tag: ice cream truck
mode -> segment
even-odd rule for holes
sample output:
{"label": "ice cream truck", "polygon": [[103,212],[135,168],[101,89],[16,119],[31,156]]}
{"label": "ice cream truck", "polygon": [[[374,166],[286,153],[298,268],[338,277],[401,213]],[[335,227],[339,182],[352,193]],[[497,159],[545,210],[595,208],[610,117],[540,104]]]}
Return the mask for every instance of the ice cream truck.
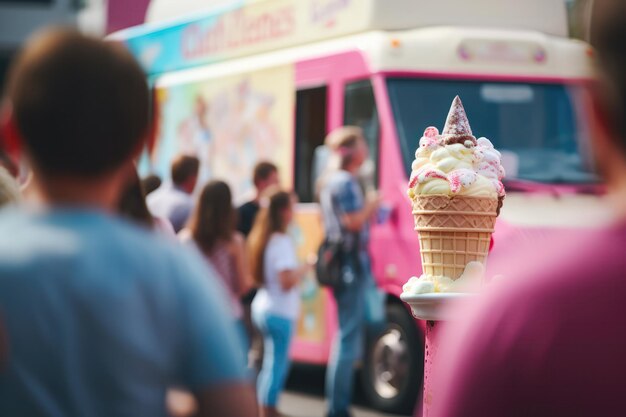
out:
{"label": "ice cream truck", "polygon": [[[585,210],[587,219],[605,218],[589,153],[585,118],[586,88],[593,75],[593,52],[585,43],[567,38],[567,14],[563,0],[529,0],[513,2],[494,0],[268,0],[203,3],[209,9],[173,19],[176,3],[154,1],[148,14],[151,22],[113,34],[110,39],[123,41],[142,63],[153,90],[159,132],[157,140],[141,162],[141,169],[167,177],[170,160],[177,153],[195,153],[201,161],[201,179],[219,178],[227,180],[241,203],[252,195],[251,170],[257,160],[271,160],[278,165],[283,186],[294,190],[299,197],[297,220],[292,232],[303,258],[316,250],[323,234],[314,188],[325,134],[340,125],[357,125],[363,129],[370,148],[371,178],[391,212],[385,221],[371,224],[371,249],[374,277],[386,295],[388,327],[385,333],[369,341],[360,366],[363,388],[374,407],[387,411],[410,411],[419,397],[423,362],[423,322],[415,321],[398,297],[408,277],[421,274],[419,247],[406,190],[415,150],[424,128],[432,124],[442,127],[452,98],[460,94],[475,132],[490,139],[502,153],[507,173],[508,195],[496,228],[494,257],[501,249],[530,234],[551,229],[581,227],[576,211]],[[301,282],[302,309],[291,353],[294,362],[326,364],[336,326],[335,307],[326,289],[319,287],[313,274]]]}

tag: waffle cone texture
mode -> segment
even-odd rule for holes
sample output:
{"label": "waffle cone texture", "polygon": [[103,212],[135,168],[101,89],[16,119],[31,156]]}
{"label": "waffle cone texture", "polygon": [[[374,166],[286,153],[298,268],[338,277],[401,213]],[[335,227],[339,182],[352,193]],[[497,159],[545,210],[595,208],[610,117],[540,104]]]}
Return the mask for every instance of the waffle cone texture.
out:
{"label": "waffle cone texture", "polygon": [[433,276],[445,276],[455,280],[461,276],[469,262],[476,261],[485,263],[490,245],[491,236],[494,230],[495,222],[502,204],[502,198],[496,199],[460,196],[433,195],[431,196],[417,196],[413,202],[413,212],[415,223],[415,229],[418,233],[420,245],[420,254],[424,273]]}

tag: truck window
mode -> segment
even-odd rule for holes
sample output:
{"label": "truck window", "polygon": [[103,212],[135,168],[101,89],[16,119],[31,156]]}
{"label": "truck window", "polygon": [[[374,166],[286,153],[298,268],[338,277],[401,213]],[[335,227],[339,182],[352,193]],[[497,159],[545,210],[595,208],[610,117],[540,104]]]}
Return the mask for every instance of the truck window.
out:
{"label": "truck window", "polygon": [[369,146],[370,154],[369,162],[364,165],[361,175],[363,181],[366,188],[376,188],[378,181],[378,171],[379,137],[380,127],[373,89],[370,79],[366,79],[347,84],[345,88],[344,107],[344,124],[361,127]]}
{"label": "truck window", "polygon": [[323,86],[296,91],[296,97],[295,162],[294,166],[295,178],[295,190],[301,202],[312,202],[315,198],[315,183],[324,168],[323,145],[326,133],[326,110],[327,88]]}
{"label": "truck window", "polygon": [[506,159],[514,162],[507,168],[507,178],[555,184],[597,183],[599,177],[594,173],[592,154],[589,150],[589,139],[579,120],[582,115],[576,112],[577,95],[582,93],[583,86],[575,85],[464,80],[437,80],[402,78],[389,78],[387,82],[390,100],[395,119],[407,175],[410,175],[415,150],[424,129],[430,125],[442,127],[451,101],[456,94],[460,96],[470,119],[473,133],[489,138]]}

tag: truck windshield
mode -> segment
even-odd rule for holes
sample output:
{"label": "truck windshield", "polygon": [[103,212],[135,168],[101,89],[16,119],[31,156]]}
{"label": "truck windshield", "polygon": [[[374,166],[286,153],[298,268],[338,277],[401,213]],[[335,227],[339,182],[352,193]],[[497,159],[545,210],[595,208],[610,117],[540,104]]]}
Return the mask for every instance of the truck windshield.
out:
{"label": "truck windshield", "polygon": [[407,78],[388,78],[387,83],[406,170],[408,176],[419,140],[425,128],[431,125],[442,129],[452,100],[457,93],[461,98],[475,135],[489,138],[503,155],[503,163],[507,171],[507,178],[554,184],[581,184],[597,182],[599,178],[594,174],[587,135],[576,113],[574,102],[576,95],[582,93],[582,87],[553,84],[533,84],[475,81],[432,80]]}

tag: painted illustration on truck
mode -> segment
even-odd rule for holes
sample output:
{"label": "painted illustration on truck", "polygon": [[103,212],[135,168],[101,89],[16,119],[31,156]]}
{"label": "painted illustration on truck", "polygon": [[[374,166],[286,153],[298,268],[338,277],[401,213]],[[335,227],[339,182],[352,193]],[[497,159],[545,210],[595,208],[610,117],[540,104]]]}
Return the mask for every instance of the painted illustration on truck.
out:
{"label": "painted illustration on truck", "polygon": [[[296,329],[296,336],[299,341],[306,343],[322,344],[328,337],[329,330],[326,321],[327,297],[324,296],[324,289],[319,286],[314,272],[310,271],[302,280],[300,287],[301,299],[302,299],[301,310]],[[307,262],[307,257],[316,252],[324,236],[319,212],[312,207],[308,211],[305,206],[300,208],[294,219],[294,223],[289,234],[294,238],[297,248],[297,255],[302,263]]]}
{"label": "painted illustration on truck", "polygon": [[293,113],[293,80],[293,70],[290,65],[270,70],[221,78],[218,83],[211,80],[184,84],[158,87],[156,94],[160,115],[157,141],[150,155],[151,170],[164,178],[168,177],[170,162],[175,154],[197,155],[201,163],[200,167],[199,184],[214,178],[226,179],[240,200],[250,197],[253,191],[252,168],[258,160],[268,160],[277,164],[286,184],[291,175],[290,159],[292,150],[292,123],[284,115]]}

